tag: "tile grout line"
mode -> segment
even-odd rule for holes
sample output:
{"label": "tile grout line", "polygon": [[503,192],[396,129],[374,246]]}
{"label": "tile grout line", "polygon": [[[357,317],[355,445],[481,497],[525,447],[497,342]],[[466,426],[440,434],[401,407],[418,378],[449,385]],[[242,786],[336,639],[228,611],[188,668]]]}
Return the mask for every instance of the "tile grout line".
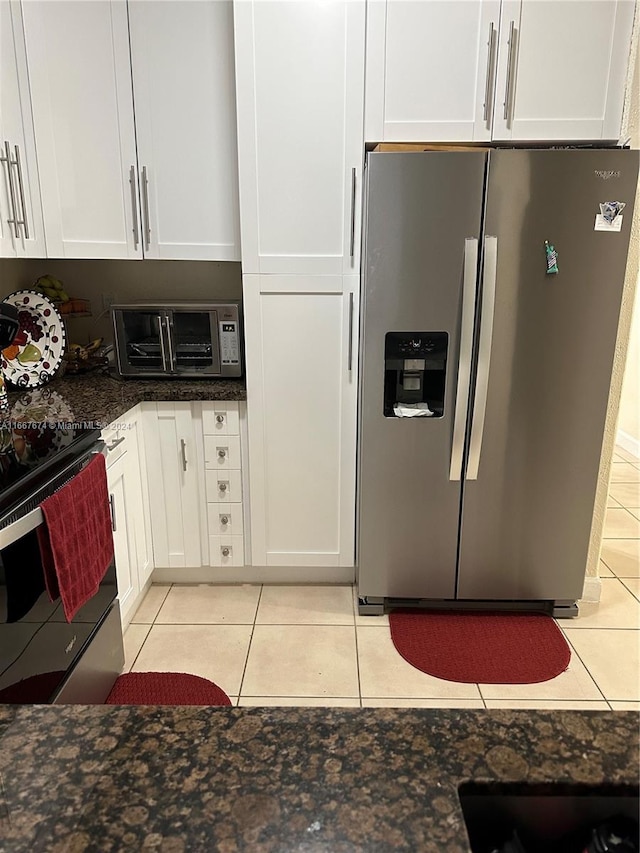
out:
{"label": "tile grout line", "polygon": [[570,646],[572,654],[576,653],[575,654],[585,669],[589,677],[593,683],[596,687],[601,696],[604,701],[608,702],[607,698],[604,694],[591,672],[589,668],[571,642],[570,638],[563,630],[563,634],[567,643]]}
{"label": "tile grout line", "polygon": [[264,588],[264,584],[260,584],[260,588],[255,610],[248,647],[247,648],[247,652],[238,690],[237,701],[238,707],[242,696],[242,690],[247,667],[251,650],[254,633],[262,595]]}
{"label": "tile grout line", "polygon": [[363,701],[361,683],[358,644],[357,626],[356,621],[357,599],[357,591],[354,584],[352,587],[352,594],[351,599],[353,619],[353,623],[355,647],[356,666],[359,706],[363,708]]}

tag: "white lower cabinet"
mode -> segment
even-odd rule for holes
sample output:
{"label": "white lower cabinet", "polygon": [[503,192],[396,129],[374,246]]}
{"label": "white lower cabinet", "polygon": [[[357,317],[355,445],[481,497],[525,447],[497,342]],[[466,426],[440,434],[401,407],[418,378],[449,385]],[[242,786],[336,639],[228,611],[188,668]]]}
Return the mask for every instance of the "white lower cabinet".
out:
{"label": "white lower cabinet", "polygon": [[103,431],[103,439],[106,445],[107,480],[111,510],[118,591],[123,629],[129,623],[148,585],[153,567],[150,550],[148,515],[145,511],[145,486],[140,469],[139,438],[139,426],[134,413],[128,413],[119,422]]}
{"label": "white lower cabinet", "polygon": [[143,417],[151,522],[154,562],[156,568],[196,567],[202,565],[199,502],[199,471],[200,465],[196,443],[196,435],[191,402],[143,403]]}
{"label": "white lower cabinet", "polygon": [[159,571],[158,578],[167,581],[217,579],[207,569],[211,567],[241,567],[245,565],[242,475],[239,402],[205,401],[205,402],[153,403],[143,404],[144,450],[149,496],[154,567]]}
{"label": "white lower cabinet", "polygon": [[316,579],[351,580],[354,559],[358,290],[358,276],[250,276],[243,276],[247,375],[251,540],[253,566],[294,567],[317,567]]}

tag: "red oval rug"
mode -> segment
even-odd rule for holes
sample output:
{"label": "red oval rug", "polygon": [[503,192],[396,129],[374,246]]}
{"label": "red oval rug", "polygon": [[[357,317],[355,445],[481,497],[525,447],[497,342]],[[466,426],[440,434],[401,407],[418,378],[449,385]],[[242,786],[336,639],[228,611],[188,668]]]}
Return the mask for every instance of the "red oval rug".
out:
{"label": "red oval rug", "polygon": [[389,617],[392,640],[397,651],[410,664],[421,671],[438,678],[456,682],[515,684],[535,683],[552,679],[567,669],[571,655],[569,647],[560,629],[549,615],[534,613],[496,613],[393,611]]}
{"label": "red oval rug", "polygon": [[123,705],[188,705],[231,706],[231,701],[225,692],[215,684],[207,679],[192,674],[169,672],[149,672],[143,673],[131,672],[119,676],[104,704]]}

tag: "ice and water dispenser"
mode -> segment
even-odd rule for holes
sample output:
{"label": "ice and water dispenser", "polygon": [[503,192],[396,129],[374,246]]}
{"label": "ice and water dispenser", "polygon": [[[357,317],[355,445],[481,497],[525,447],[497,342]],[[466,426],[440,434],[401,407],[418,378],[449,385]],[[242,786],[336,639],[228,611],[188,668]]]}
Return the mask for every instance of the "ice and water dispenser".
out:
{"label": "ice and water dispenser", "polygon": [[448,334],[444,332],[421,331],[423,332],[387,332],[385,339],[384,417],[442,417],[444,411],[446,365],[448,345]]}

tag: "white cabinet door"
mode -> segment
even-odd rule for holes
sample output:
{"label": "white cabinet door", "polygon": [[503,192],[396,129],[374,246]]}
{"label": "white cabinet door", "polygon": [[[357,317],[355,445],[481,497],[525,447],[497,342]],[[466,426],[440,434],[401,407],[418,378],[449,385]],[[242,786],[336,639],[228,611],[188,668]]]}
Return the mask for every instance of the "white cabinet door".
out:
{"label": "white cabinet door", "polygon": [[17,0],[0,0],[0,160],[0,257],[45,256],[46,252],[43,226],[38,173],[29,92],[21,8]]}
{"label": "white cabinet door", "polygon": [[29,0],[22,5],[48,256],[72,258],[134,258],[142,256],[136,225],[136,157],[126,4],[120,0],[93,0],[89,2]]}
{"label": "white cabinet door", "polygon": [[355,461],[357,360],[358,277],[290,277],[288,283],[278,276],[244,276],[245,297],[250,499],[252,564],[270,566],[352,566],[354,561]]}
{"label": "white cabinet door", "polygon": [[339,275],[359,270],[359,231],[363,146],[364,41],[365,11],[363,0],[236,0],[234,6],[243,273]]}
{"label": "white cabinet door", "polygon": [[124,453],[107,467],[107,478],[112,517],[112,524],[119,600],[123,627],[127,625],[131,619],[139,590],[136,561],[136,548],[134,526],[130,518],[131,506],[127,469],[130,454]]}
{"label": "white cabinet door", "polygon": [[200,517],[204,501],[201,495],[195,424],[190,403],[144,404],[143,418],[154,562],[156,568],[188,567],[194,568],[202,565]]}
{"label": "white cabinet door", "polygon": [[484,141],[490,139],[495,64],[501,0],[422,0],[370,0],[368,6],[365,140],[373,142],[386,141]]}
{"label": "white cabinet door", "polygon": [[231,0],[129,0],[129,18],[138,159],[141,180],[144,252],[146,258],[240,260],[234,58],[233,47],[233,6]]}
{"label": "white cabinet door", "polygon": [[634,8],[633,0],[554,0],[553,4],[533,0],[503,0],[493,138],[499,140],[618,140],[620,129]]}

